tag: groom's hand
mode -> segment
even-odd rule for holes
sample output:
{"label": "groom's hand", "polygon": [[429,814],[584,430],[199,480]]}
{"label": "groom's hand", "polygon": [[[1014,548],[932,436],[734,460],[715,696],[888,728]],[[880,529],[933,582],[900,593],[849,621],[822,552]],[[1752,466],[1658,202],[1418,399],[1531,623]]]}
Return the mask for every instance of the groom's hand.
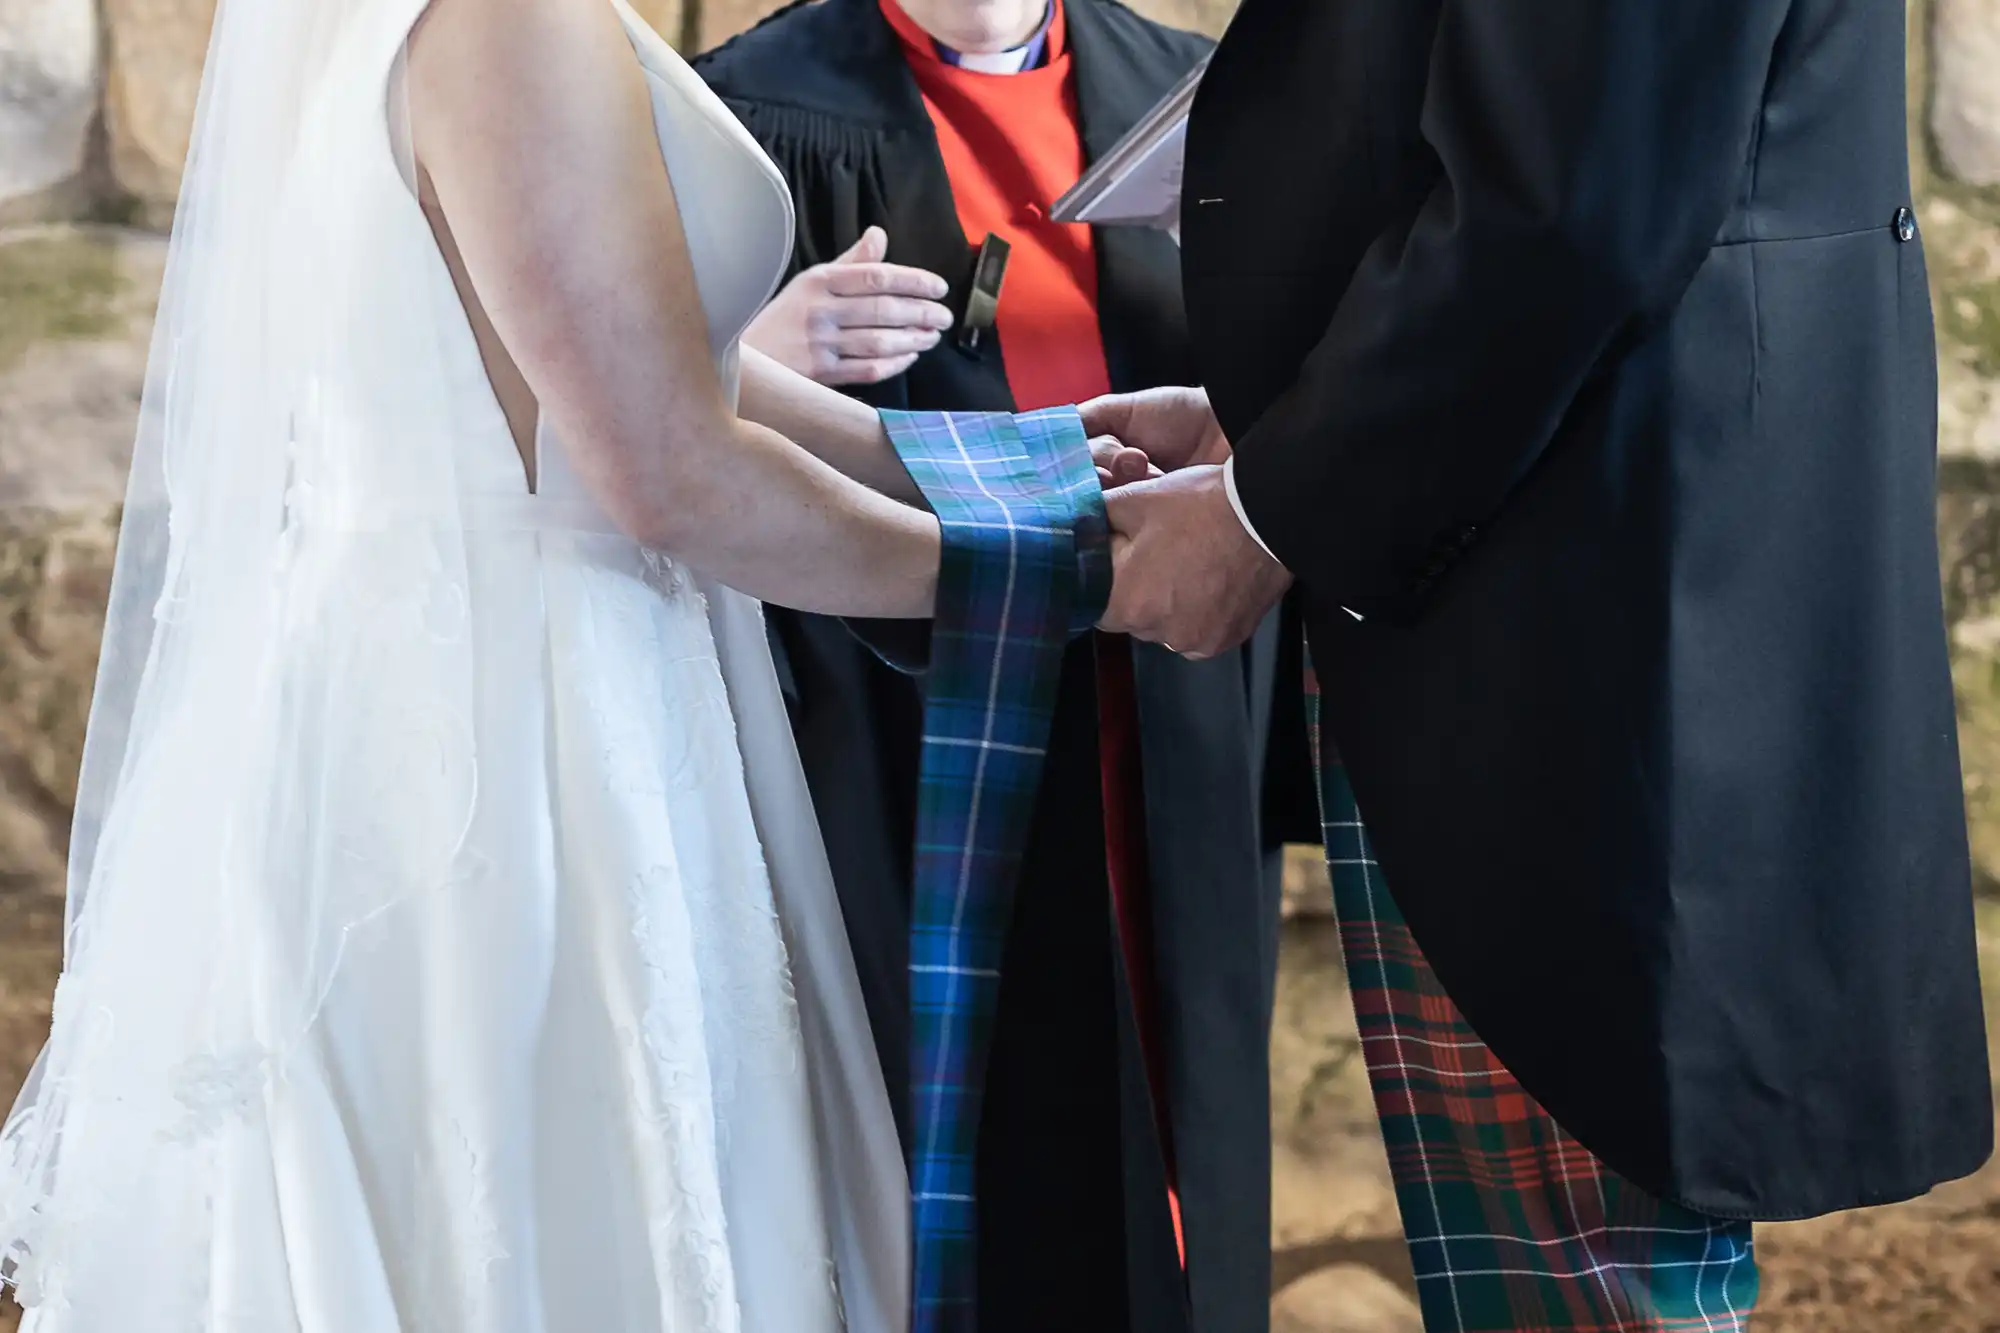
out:
{"label": "groom's hand", "polygon": [[1080,405],[1078,409],[1090,436],[1111,436],[1145,452],[1156,466],[1169,472],[1185,467],[1223,463],[1230,455],[1230,445],[1217,422],[1205,391],[1197,388],[1166,387],[1132,393],[1103,396]]}
{"label": "groom's hand", "polygon": [[1159,469],[1153,466],[1144,452],[1127,446],[1115,438],[1103,436],[1090,439],[1089,445],[1101,488],[1106,491],[1151,477],[1163,475]]}
{"label": "groom's hand", "polygon": [[1115,579],[1102,629],[1162,644],[1190,659],[1202,660],[1233,649],[1248,639],[1290,586],[1293,577],[1255,542],[1229,505],[1219,465],[1199,465],[1107,493]]}

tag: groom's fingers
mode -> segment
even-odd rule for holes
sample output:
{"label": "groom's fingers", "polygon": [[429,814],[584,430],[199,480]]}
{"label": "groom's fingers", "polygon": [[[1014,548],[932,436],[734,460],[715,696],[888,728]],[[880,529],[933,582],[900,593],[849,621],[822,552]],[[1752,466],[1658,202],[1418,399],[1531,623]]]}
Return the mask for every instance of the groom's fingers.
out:
{"label": "groom's fingers", "polygon": [[1116,528],[1115,521],[1110,538],[1110,551],[1113,568],[1113,587],[1104,613],[1097,627],[1104,632],[1116,634],[1134,634],[1136,629],[1130,613],[1128,568],[1133,542],[1131,537]]}
{"label": "groom's fingers", "polygon": [[1137,536],[1146,514],[1146,498],[1156,489],[1151,483],[1154,478],[1148,477],[1123,488],[1115,494],[1106,497],[1108,518],[1115,535],[1127,540]]}
{"label": "groom's fingers", "polygon": [[1078,410],[1086,430],[1092,436],[1120,436],[1127,434],[1131,413],[1131,399],[1123,395],[1105,395],[1080,404]]}
{"label": "groom's fingers", "polygon": [[1145,479],[1153,469],[1149,459],[1143,451],[1129,447],[1114,438],[1100,435],[1090,440],[1090,449],[1102,483],[1107,486],[1117,486]]}

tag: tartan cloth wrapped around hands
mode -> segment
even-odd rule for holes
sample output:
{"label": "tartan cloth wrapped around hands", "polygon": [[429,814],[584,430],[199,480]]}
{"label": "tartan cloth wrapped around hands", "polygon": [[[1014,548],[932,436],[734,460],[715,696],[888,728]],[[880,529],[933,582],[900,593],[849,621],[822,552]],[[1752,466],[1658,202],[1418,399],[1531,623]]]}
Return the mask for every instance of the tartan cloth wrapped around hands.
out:
{"label": "tartan cloth wrapped around hands", "polygon": [[1425,1328],[1431,1333],[1745,1333],[1759,1287],[1750,1223],[1706,1217],[1647,1194],[1611,1171],[1571,1137],[1532,1099],[1457,1011],[1404,922],[1375,860],[1347,774],[1321,726],[1317,682],[1307,665],[1307,706],[1318,766],[1327,860],[1353,1004],[1414,1271]]}
{"label": "tartan cloth wrapped around hands", "polygon": [[1072,408],[1020,414],[881,414],[897,452],[941,522],[943,547],[927,670],[910,941],[912,1147],[913,1333],[970,1333],[976,1320],[976,1186],[974,1167],[985,1072],[1016,881],[1052,723],[1063,656],[1069,639],[1090,632],[1103,612],[1112,580],[1104,504],[1082,423]]}

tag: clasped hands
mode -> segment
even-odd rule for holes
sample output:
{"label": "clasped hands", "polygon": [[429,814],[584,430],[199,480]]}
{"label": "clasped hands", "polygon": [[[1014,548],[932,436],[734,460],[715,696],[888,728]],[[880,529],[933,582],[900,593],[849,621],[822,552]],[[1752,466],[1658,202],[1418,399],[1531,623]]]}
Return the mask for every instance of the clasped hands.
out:
{"label": "clasped hands", "polygon": [[1103,484],[1112,536],[1114,587],[1100,629],[1161,644],[1187,658],[1200,661],[1227,652],[1247,640],[1292,584],[1292,575],[1258,545],[1230,504],[1222,472],[1231,449],[1201,389],[1166,388],[1098,398],[1079,406]]}
{"label": "clasped hands", "polygon": [[[1101,628],[1158,643],[1193,660],[1217,656],[1243,643],[1290,585],[1291,576],[1250,537],[1228,502],[1221,467],[1231,452],[1204,393],[1200,389],[1165,388],[1092,400],[1080,407],[1113,529],[1114,588]],[[902,373],[952,325],[945,281],[932,272],[886,263],[887,234],[872,226],[848,252],[799,275],[754,321],[744,341],[795,371],[829,386],[876,383]]]}

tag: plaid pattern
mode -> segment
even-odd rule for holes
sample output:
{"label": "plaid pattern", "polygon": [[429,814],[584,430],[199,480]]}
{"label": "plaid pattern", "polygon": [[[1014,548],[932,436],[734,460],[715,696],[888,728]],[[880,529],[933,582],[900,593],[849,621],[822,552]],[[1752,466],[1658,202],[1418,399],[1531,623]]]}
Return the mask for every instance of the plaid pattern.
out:
{"label": "plaid pattern", "polygon": [[1110,573],[1103,503],[1081,422],[1072,408],[1024,414],[882,414],[898,453],[941,520],[943,548],[926,690],[910,944],[912,1121],[913,1333],[969,1333],[975,1321],[975,1152],[983,1085],[1016,878],[1039,783],[1066,643],[1099,620],[1109,592]]}
{"label": "plaid pattern", "polygon": [[1470,1028],[1441,988],[1384,886],[1343,767],[1320,731],[1317,685],[1308,666],[1308,710],[1319,768],[1324,831],[1336,910],[1360,1033],[1429,1333],[1744,1333],[1759,1290],[1749,1223],[1707,1218],[1648,1195],[1610,1171],[1570,1137],[1532,1100]]}

